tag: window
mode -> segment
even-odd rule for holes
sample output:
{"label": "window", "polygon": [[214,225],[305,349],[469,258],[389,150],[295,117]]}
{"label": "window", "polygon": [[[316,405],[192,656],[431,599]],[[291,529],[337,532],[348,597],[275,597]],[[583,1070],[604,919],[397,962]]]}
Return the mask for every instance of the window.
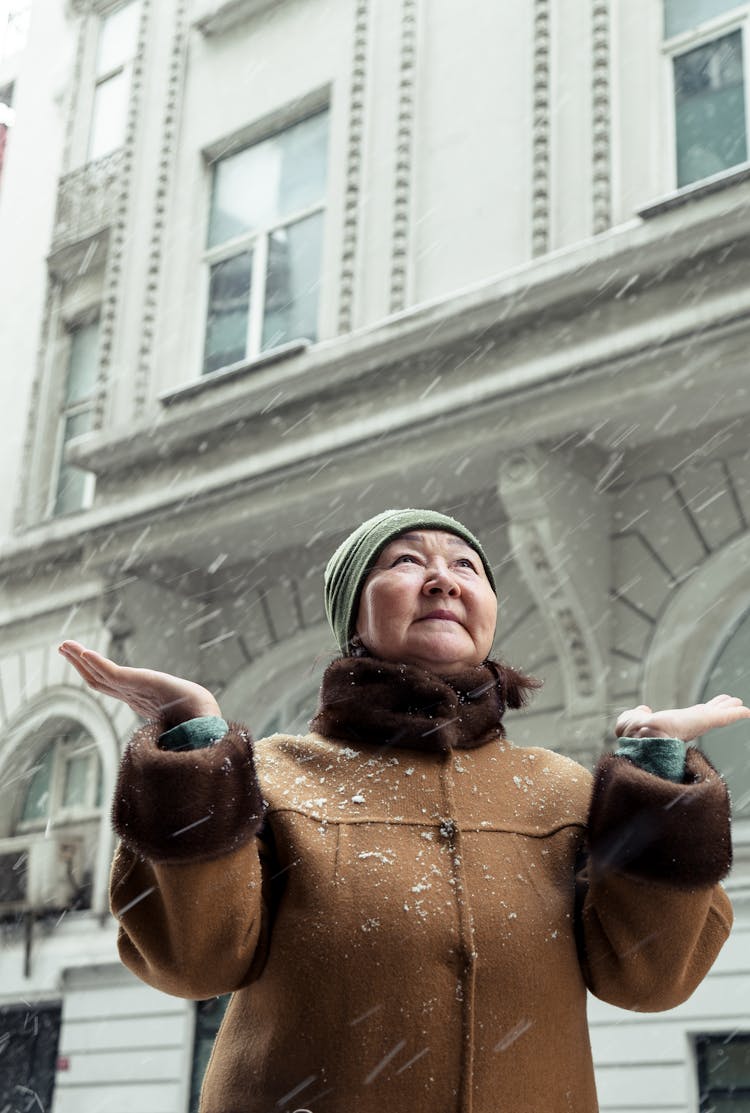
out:
{"label": "window", "polygon": [[[42,728],[47,743],[38,751],[23,775],[13,782],[16,787],[11,809],[14,819],[11,835],[22,837],[23,843],[40,839],[60,849],[60,860],[66,876],[65,893],[66,907],[80,911],[91,907],[96,857],[101,825],[102,787],[102,768],[97,746],[93,737],[77,723],[68,719],[50,719]],[[52,833],[63,838],[51,840]]]}
{"label": "window", "polygon": [[0,60],[4,59],[19,52],[25,47],[28,35],[31,10],[31,0],[0,0]]}
{"label": "window", "polygon": [[97,321],[76,327],[69,332],[70,344],[63,402],[58,434],[57,475],[52,513],[57,516],[79,511],[90,504],[93,493],[94,476],[89,473],[64,461],[65,452],[71,441],[93,429],[96,381],[98,365],[99,326]]}
{"label": "window", "polygon": [[2,183],[4,157],[7,146],[9,131],[13,125],[15,116],[12,106],[13,96],[13,84],[0,88],[0,188]]}
{"label": "window", "polygon": [[101,765],[95,741],[89,734],[75,723],[63,721],[56,726],[54,740],[37,758],[29,771],[26,789],[21,801],[15,834],[46,827],[49,823],[56,826],[98,817],[102,791]]}
{"label": "window", "polygon": [[[747,749],[750,736],[750,728],[746,721],[724,727],[719,731],[708,734],[700,743],[712,762],[724,775],[730,788],[734,817],[750,816],[750,764],[747,760]],[[750,703],[750,612],[747,612],[720,651],[711,668],[700,698],[702,702],[725,692],[741,697],[746,703]]]}
{"label": "window", "polygon": [[191,1091],[189,1113],[197,1113],[202,1082],[219,1028],[227,1007],[231,994],[196,1003],[196,1019],[191,1080]]}
{"label": "window", "polygon": [[[690,35],[688,45],[681,39],[670,49],[674,93],[676,175],[679,188],[747,161],[748,153],[747,135],[746,84],[744,77],[744,24],[726,33],[708,30],[697,44],[695,35]],[[670,39],[696,29],[707,20],[737,7],[735,0],[665,0],[665,36]]]}
{"label": "window", "polygon": [[747,1113],[750,1109],[750,1034],[739,1034],[735,1032],[728,1034],[718,1034],[696,1037],[696,1049],[700,1095],[700,1113]]}
{"label": "window", "polygon": [[99,35],[96,59],[94,100],[89,140],[88,161],[101,158],[122,146],[125,137],[130,90],[132,61],[135,56],[140,15],[140,0],[132,0],[127,5],[118,8],[102,18]]}
{"label": "window", "polygon": [[216,161],[214,165],[206,258],[208,266],[208,303],[203,368],[205,374],[257,355],[294,339],[317,339],[318,292],[321,268],[327,151],[328,112],[322,111],[262,141]]}

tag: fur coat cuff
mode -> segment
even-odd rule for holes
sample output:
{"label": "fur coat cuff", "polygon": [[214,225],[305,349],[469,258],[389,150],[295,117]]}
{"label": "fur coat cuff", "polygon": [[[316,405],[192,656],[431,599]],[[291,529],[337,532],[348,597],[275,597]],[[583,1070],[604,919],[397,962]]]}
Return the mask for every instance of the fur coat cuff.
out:
{"label": "fur coat cuff", "polygon": [[588,833],[591,870],[600,874],[614,871],[689,889],[713,886],[729,872],[732,860],[729,798],[725,783],[702,752],[690,746],[686,752],[684,782],[680,784],[654,776],[622,756],[606,755],[599,760],[595,772]]}
{"label": "fur coat cuff", "polygon": [[263,800],[255,769],[250,736],[241,725],[230,723],[226,736],[207,748],[178,752],[159,748],[160,725],[152,721],[136,732],[124,755],[114,797],[112,816],[114,829],[127,846],[147,858],[163,862],[195,861],[215,858],[236,849],[255,835],[263,823]]}

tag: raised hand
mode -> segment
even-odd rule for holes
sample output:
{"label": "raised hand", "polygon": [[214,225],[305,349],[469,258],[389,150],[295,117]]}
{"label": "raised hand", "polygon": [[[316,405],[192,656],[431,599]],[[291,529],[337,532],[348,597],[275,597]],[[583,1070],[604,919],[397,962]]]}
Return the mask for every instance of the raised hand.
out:
{"label": "raised hand", "polygon": [[195,717],[221,714],[218,704],[210,691],[198,684],[169,674],[149,669],[120,666],[106,657],[74,641],[65,641],[59,648],[60,653],[72,664],[91,688],[124,702],[146,720],[161,720],[165,729]]}
{"label": "raised hand", "polygon": [[710,730],[736,723],[744,719],[750,719],[750,708],[745,707],[741,698],[723,694],[705,702],[688,707],[655,712],[645,704],[624,712],[618,717],[615,729],[616,736],[640,738],[653,737],[673,737],[688,742]]}

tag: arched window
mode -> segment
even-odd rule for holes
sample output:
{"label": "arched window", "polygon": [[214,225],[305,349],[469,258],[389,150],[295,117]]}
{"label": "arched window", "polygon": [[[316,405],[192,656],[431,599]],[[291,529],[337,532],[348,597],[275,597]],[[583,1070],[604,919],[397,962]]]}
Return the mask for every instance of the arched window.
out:
{"label": "arched window", "polygon": [[[712,762],[725,777],[731,790],[734,817],[750,817],[750,727],[747,720],[708,734],[702,742],[702,746]],[[710,669],[700,697],[703,702],[721,693],[739,696],[750,706],[750,611],[747,611],[719,651]]]}
{"label": "arched window", "polygon": [[22,750],[14,773],[0,792],[5,813],[0,842],[0,916],[6,917],[28,908],[40,912],[90,908],[99,850],[102,800],[102,765],[96,740],[80,723],[62,716],[50,716],[34,734],[35,746],[27,750],[24,765]]}
{"label": "arched window", "polygon": [[22,833],[34,829],[84,823],[97,819],[101,805],[102,785],[101,765],[95,740],[87,731],[73,721],[60,720],[49,724],[52,739],[37,757],[28,772],[29,780],[22,796],[14,833]]}

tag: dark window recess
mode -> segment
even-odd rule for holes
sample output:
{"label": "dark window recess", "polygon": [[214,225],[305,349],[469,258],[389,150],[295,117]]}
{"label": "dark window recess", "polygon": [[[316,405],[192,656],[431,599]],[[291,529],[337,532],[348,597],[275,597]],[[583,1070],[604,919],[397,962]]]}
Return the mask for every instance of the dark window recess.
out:
{"label": "dark window recess", "polygon": [[697,1058],[700,1098],[699,1113],[750,1113],[750,1033],[715,1034],[697,1037],[695,1042]]}
{"label": "dark window recess", "polygon": [[51,1113],[61,1013],[60,1005],[44,1005],[34,1006],[0,1006],[0,1110],[7,1113]]}
{"label": "dark window recess", "polygon": [[197,1113],[199,1104],[200,1092],[204,1076],[218,1031],[226,1011],[231,995],[228,994],[197,1003],[196,1009],[196,1020],[191,1083],[191,1089],[189,1113]]}

